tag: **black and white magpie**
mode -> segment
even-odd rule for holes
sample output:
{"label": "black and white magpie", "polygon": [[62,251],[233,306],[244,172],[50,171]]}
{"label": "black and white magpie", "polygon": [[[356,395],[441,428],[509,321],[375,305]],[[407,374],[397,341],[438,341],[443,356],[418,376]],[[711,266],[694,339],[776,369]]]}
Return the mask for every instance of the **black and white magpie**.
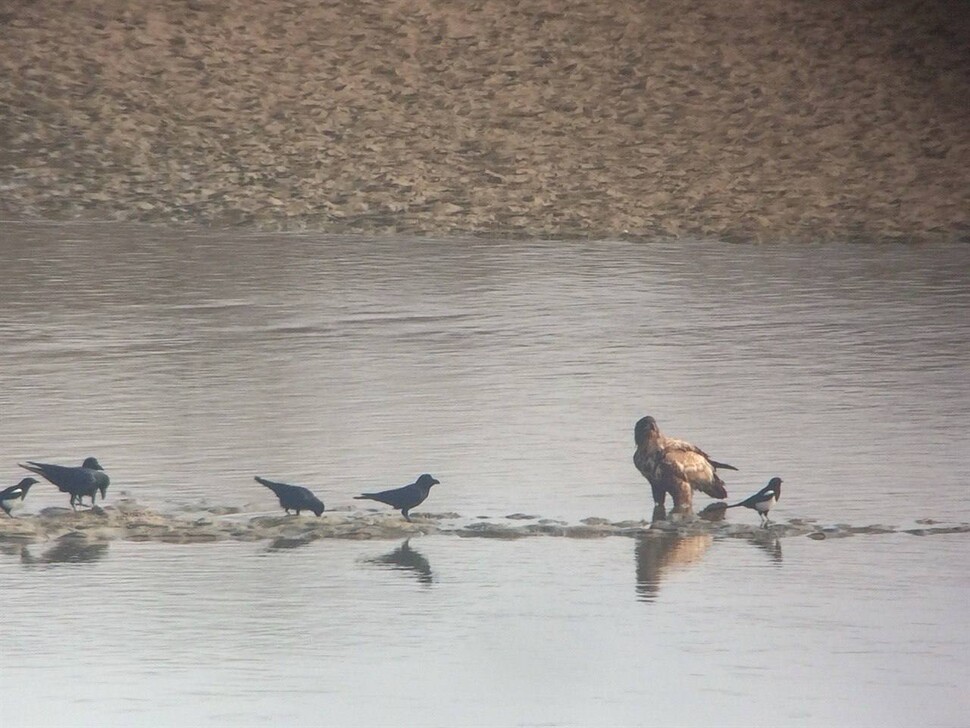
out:
{"label": "black and white magpie", "polygon": [[765,526],[769,523],[768,514],[769,510],[775,505],[780,498],[781,492],[782,479],[778,477],[773,477],[766,486],[755,494],[744,500],[738,503],[726,506],[729,508],[743,506],[757,511],[762,520],[762,525]]}
{"label": "black and white magpie", "polygon": [[72,467],[28,461],[19,466],[40,475],[56,486],[63,492],[69,493],[71,507],[76,510],[76,505],[83,505],[82,500],[84,496],[89,496],[93,507],[98,490],[104,500],[110,480],[95,457],[87,457],[80,467]]}
{"label": "black and white magpie", "polygon": [[302,510],[307,510],[315,513],[319,517],[325,510],[324,503],[305,487],[276,482],[255,476],[256,481],[273,491],[287,514],[294,509],[298,516]]}
{"label": "black and white magpie", "polygon": [[429,474],[425,473],[419,476],[414,483],[399,488],[371,493],[363,493],[354,499],[369,499],[384,503],[400,510],[405,519],[410,522],[409,511],[424,502],[428,496],[433,485],[439,484],[439,481]]}
{"label": "black and white magpie", "polygon": [[0,507],[7,515],[12,517],[12,511],[22,506],[28,492],[31,486],[40,482],[33,478],[28,477],[23,479],[16,485],[8,487],[0,492]]}

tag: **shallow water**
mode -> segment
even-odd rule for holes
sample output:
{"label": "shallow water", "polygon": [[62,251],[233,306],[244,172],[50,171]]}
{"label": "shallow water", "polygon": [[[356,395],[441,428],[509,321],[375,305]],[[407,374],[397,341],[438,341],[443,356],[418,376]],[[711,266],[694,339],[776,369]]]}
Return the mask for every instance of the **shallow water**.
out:
{"label": "shallow water", "polygon": [[[970,705],[962,684],[970,666],[967,618],[970,505],[957,463],[970,447],[966,426],[970,412],[970,247],[729,245],[336,239],[87,225],[43,226],[4,223],[0,237],[0,471],[4,486],[18,481],[22,459],[72,463],[95,454],[112,476],[106,507],[131,501],[161,518],[227,518],[269,526],[255,541],[177,544],[107,536],[0,540],[5,622],[0,678],[21,688],[3,695],[3,712],[18,725],[49,725],[51,715],[70,715],[77,725],[176,723],[271,725],[329,719],[333,724],[524,725],[747,724],[770,717],[791,725],[961,725]],[[728,522],[649,537],[629,531],[584,538],[470,539],[447,529],[483,523],[521,529],[546,518],[576,527],[591,516],[647,529],[649,489],[632,465],[632,424],[649,412],[668,433],[688,438],[742,470],[726,479],[732,499],[750,494],[776,473],[786,479],[775,531],[759,532],[755,513],[729,511]],[[311,486],[336,513],[319,520],[355,518],[356,492],[404,484],[426,470],[442,481],[421,509],[410,542],[393,514],[363,515],[385,526],[365,541],[302,537],[308,526],[279,525],[272,495],[251,480],[256,474]],[[33,489],[19,518],[59,518],[67,497],[45,483]]]}

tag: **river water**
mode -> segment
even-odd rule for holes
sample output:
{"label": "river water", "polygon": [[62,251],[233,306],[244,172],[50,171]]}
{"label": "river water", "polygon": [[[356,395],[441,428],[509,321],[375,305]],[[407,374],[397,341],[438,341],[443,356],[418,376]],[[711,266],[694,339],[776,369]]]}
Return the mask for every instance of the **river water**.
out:
{"label": "river water", "polygon": [[[822,245],[379,239],[95,225],[5,224],[0,234],[0,486],[17,483],[23,459],[72,464],[94,454],[113,478],[106,505],[125,497],[164,513],[229,505],[248,518],[280,511],[253,475],[308,485],[337,511],[374,505],[350,499],[359,492],[402,485],[429,471],[442,482],[416,512],[501,521],[515,513],[576,524],[589,517],[641,521],[651,514],[649,487],[632,465],[634,422],[643,414],[741,470],[726,477],[731,499],[741,499],[778,474],[786,481],[773,521],[816,524],[826,539],[768,531],[752,539],[693,532],[656,539],[630,537],[481,539],[442,534],[399,539],[319,539],[299,546],[237,541],[182,545],[132,540],[21,542],[0,537],[3,624],[0,657],[4,725],[393,725],[450,726],[783,725],[962,726],[969,711],[970,504],[962,471],[970,443],[970,246]],[[17,518],[28,519],[68,499],[47,483],[34,487]],[[740,508],[727,519],[756,528],[758,515]]]}

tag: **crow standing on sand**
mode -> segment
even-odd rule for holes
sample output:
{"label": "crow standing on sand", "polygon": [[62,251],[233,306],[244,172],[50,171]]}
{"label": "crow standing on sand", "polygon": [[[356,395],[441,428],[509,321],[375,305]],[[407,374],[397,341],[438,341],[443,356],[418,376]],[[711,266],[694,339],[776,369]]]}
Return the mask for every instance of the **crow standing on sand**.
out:
{"label": "crow standing on sand", "polygon": [[71,494],[70,502],[72,509],[76,510],[76,505],[83,505],[82,500],[84,496],[89,496],[93,507],[96,495],[99,490],[104,501],[110,480],[95,457],[87,457],[80,467],[72,467],[28,461],[19,466],[40,475],[56,486],[59,490]]}
{"label": "crow standing on sand", "polygon": [[767,526],[769,522],[768,516],[768,512],[777,502],[780,498],[781,491],[782,479],[778,477],[773,477],[766,486],[755,494],[744,500],[738,503],[728,505],[727,508],[742,507],[750,508],[758,512],[762,520],[762,526]]}
{"label": "crow standing on sand", "polygon": [[373,493],[365,493],[354,498],[357,499],[368,499],[381,502],[400,510],[405,519],[410,523],[409,511],[425,501],[428,496],[433,485],[439,484],[439,481],[425,472],[413,483],[399,488]]}
{"label": "crow standing on sand", "polygon": [[31,486],[40,482],[33,478],[28,477],[23,479],[16,485],[8,487],[0,492],[0,507],[7,515],[12,517],[12,510],[18,508],[22,505]]}
{"label": "crow standing on sand", "polygon": [[324,503],[315,496],[310,490],[305,487],[276,482],[255,476],[256,481],[273,491],[287,514],[294,509],[299,516],[302,510],[312,511],[318,517],[325,511]]}
{"label": "crow standing on sand", "polygon": [[712,460],[704,451],[685,441],[667,437],[661,433],[654,417],[647,416],[640,419],[635,426],[635,442],[637,447],[633,459],[636,467],[650,483],[655,504],[662,509],[668,492],[672,495],[675,508],[690,508],[692,504],[692,490],[701,490],[713,498],[723,499],[728,496],[723,482],[716,472],[717,468],[737,470],[734,466]]}

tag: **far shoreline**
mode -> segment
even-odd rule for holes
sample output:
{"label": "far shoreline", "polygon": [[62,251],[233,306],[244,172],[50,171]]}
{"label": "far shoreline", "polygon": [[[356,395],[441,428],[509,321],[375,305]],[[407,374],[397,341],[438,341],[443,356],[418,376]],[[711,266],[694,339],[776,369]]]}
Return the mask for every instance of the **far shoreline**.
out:
{"label": "far shoreline", "polygon": [[361,224],[311,226],[299,220],[268,221],[235,225],[184,220],[132,219],[114,219],[86,216],[51,218],[17,216],[0,213],[0,225],[48,227],[95,226],[157,230],[173,232],[257,235],[276,235],[281,239],[288,235],[350,238],[409,239],[423,239],[458,243],[471,240],[506,242],[551,242],[572,243],[615,241],[645,243],[685,243],[715,242],[730,245],[840,244],[851,245],[957,245],[970,243],[970,232],[941,231],[916,235],[889,235],[877,231],[828,229],[820,231],[776,232],[762,230],[730,232],[714,235],[710,233],[685,231],[675,235],[661,229],[653,233],[625,231],[534,231],[518,229],[468,230],[458,226],[388,226]]}
{"label": "far shoreline", "polygon": [[150,5],[92,0],[13,4],[0,17],[0,108],[5,110],[0,152],[0,218],[25,220],[110,220],[161,225],[345,234],[490,237],[504,239],[708,239],[732,242],[970,242],[970,6],[941,0],[887,4],[811,3],[777,0],[725,4],[716,0],[491,0],[458,6],[431,1],[337,0],[323,4],[307,0],[161,0]]}

